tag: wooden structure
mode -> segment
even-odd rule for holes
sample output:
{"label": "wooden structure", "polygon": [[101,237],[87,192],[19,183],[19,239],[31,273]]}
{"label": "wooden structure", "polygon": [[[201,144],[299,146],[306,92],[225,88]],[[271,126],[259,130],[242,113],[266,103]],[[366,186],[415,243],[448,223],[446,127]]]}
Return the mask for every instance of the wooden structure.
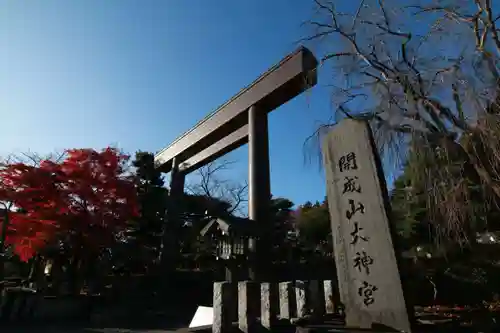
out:
{"label": "wooden structure", "polygon": [[251,263],[254,258],[251,257],[252,253],[249,249],[249,245],[252,244],[252,240],[258,239],[258,230],[255,222],[245,218],[232,216],[224,218],[212,218],[208,223],[200,232],[201,237],[210,238],[216,245],[216,254],[217,259],[224,260],[226,272],[225,279],[230,282],[238,280],[238,277],[243,275],[245,270],[252,266]]}

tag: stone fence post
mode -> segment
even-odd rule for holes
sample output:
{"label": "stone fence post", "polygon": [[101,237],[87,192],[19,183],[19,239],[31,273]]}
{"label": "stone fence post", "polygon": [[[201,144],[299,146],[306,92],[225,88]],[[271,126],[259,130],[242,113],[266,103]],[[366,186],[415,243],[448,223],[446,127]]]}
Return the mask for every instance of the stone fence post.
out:
{"label": "stone fence post", "polygon": [[212,326],[213,333],[227,333],[231,332],[232,328],[232,320],[231,315],[233,310],[236,305],[235,301],[236,297],[233,290],[231,282],[214,282],[213,299],[213,322]]}
{"label": "stone fence post", "polygon": [[314,280],[312,281],[289,281],[277,283],[265,282],[260,284],[252,281],[245,281],[236,283],[224,282],[214,283],[214,306],[213,332],[220,333],[228,333],[232,331],[235,321],[234,310],[238,310],[237,324],[240,331],[247,333],[253,333],[261,329],[269,331],[274,327],[279,320],[290,321],[295,318],[302,318],[310,315],[319,319],[326,314],[334,314],[333,296],[335,292],[334,283],[330,280],[320,281]]}
{"label": "stone fence post", "polygon": [[241,282],[238,282],[238,326],[239,330],[245,333],[249,333],[256,332],[257,328],[257,318],[259,314],[259,308],[260,304],[259,300],[260,296],[260,291],[259,284],[255,282],[251,281],[245,281]]}

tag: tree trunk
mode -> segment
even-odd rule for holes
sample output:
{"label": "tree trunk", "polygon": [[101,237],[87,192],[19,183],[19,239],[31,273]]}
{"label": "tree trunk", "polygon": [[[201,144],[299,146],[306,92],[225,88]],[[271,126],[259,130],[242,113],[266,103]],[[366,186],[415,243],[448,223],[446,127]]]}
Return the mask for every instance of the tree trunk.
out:
{"label": "tree trunk", "polygon": [[98,268],[100,263],[96,256],[91,256],[85,262],[85,281],[87,286],[88,292],[90,295],[98,293],[100,289],[101,284],[101,280],[102,275]]}
{"label": "tree trunk", "polygon": [[68,273],[68,286],[69,292],[72,296],[79,293],[79,276],[78,276],[80,264],[81,263],[80,256],[76,253],[73,257],[69,266]]}
{"label": "tree trunk", "polygon": [[0,281],[3,281],[4,279],[5,261],[6,263],[5,256],[5,243],[9,222],[9,214],[8,209],[5,209],[0,238]]}
{"label": "tree trunk", "polygon": [[38,255],[32,259],[30,267],[30,270],[27,281],[28,283],[28,287],[36,289],[40,289],[39,282],[40,282],[39,275],[40,270],[39,267],[41,259]]}

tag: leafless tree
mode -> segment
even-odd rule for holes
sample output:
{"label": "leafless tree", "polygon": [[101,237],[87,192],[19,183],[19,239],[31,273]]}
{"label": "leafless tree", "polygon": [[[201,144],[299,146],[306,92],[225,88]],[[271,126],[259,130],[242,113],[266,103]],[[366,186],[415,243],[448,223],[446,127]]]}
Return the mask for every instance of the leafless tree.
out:
{"label": "leafless tree", "polygon": [[247,181],[239,182],[220,177],[223,172],[229,170],[234,163],[234,161],[221,160],[223,161],[214,161],[197,170],[198,181],[187,186],[188,190],[193,194],[202,195],[228,202],[231,206],[229,213],[237,213],[241,215],[245,215],[244,206],[247,201],[248,187]]}
{"label": "leafless tree", "polygon": [[[445,221],[436,227],[440,234],[466,245],[470,238],[467,229],[468,220],[473,213],[469,204],[472,189],[467,178],[456,176],[473,173],[477,177],[485,206],[500,198],[500,112],[498,102],[500,42],[497,23],[500,18],[490,0],[358,0],[354,7],[351,2],[336,0],[314,0],[315,14],[305,25],[310,29],[304,41],[321,53],[321,71],[332,70],[332,101],[337,119],[322,126],[306,141],[306,149],[312,143],[316,146],[323,133],[339,119],[347,117],[368,120],[372,125],[379,148],[384,158],[393,160],[389,164],[398,169],[403,161],[412,172],[413,183],[421,186],[427,195],[429,209],[435,221]],[[457,160],[466,161],[457,165]]]}

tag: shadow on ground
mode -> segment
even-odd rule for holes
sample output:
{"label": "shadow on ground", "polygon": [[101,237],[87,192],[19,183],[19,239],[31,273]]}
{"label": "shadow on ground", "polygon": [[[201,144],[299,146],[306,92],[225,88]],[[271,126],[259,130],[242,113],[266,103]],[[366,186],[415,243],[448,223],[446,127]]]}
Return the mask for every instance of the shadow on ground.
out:
{"label": "shadow on ground", "polygon": [[57,333],[62,332],[74,333],[81,332],[103,332],[108,333],[117,332],[169,332],[178,331],[188,327],[190,322],[196,311],[198,305],[188,304],[178,304],[177,306],[159,307],[153,309],[143,302],[138,302],[133,306],[126,304],[123,306],[108,306],[102,305],[93,308],[90,314],[87,318],[70,319],[62,321],[38,321],[27,324],[21,323],[0,324],[0,332],[5,333],[28,333],[35,332],[40,333],[53,332]]}

